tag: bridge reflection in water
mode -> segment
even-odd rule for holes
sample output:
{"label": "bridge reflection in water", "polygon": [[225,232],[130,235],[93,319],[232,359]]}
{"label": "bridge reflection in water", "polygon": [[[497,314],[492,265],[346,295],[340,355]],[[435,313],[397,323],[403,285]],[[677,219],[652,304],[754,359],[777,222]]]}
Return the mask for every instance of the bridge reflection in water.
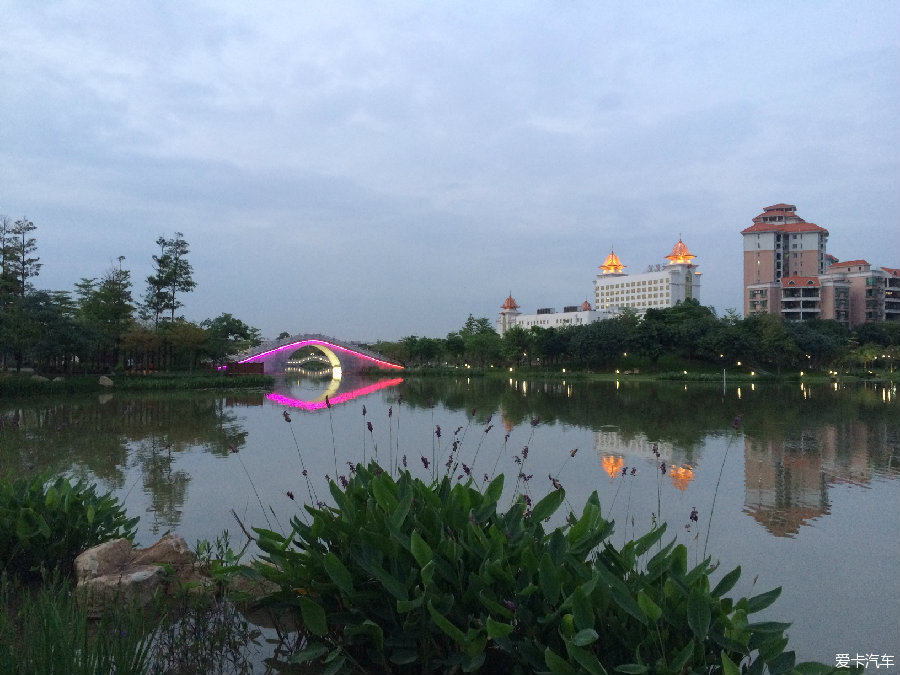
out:
{"label": "bridge reflection in water", "polygon": [[[326,386],[316,395],[311,395],[307,387],[302,387],[308,391],[299,392],[290,386],[290,391],[274,392],[267,395],[267,399],[280,405],[312,411],[325,408],[329,405],[334,406],[375,392],[384,389],[396,386],[403,382],[403,378],[393,378],[373,382],[362,380],[334,379],[328,380]],[[317,380],[321,384],[325,384],[326,380]],[[285,390],[289,384],[285,381]],[[304,379],[304,384],[311,381]]]}

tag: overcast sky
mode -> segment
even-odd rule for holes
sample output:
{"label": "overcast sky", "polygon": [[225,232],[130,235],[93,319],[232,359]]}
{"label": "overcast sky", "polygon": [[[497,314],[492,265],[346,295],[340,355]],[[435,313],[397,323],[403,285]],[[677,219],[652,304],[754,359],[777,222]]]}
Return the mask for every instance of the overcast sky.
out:
{"label": "overcast sky", "polygon": [[0,214],[33,220],[42,267],[36,288],[69,291],[81,277],[99,277],[123,255],[138,298],[145,289],[157,237],[182,232],[190,245],[196,290],[185,298],[184,317],[196,321],[230,312],[273,338],[278,332],[319,332],[346,339],[394,339],[411,334],[441,337],[461,326],[469,313],[494,319],[509,291],[526,312],[592,300],[592,280],[612,248],[633,273],[662,262],[681,235],[702,270],[701,302],[718,310],[741,307],[742,231],[767,204],[797,204],[799,215],[830,230],[830,254],[900,268],[900,4],[896,0],[853,2],[222,2],[0,2]]}

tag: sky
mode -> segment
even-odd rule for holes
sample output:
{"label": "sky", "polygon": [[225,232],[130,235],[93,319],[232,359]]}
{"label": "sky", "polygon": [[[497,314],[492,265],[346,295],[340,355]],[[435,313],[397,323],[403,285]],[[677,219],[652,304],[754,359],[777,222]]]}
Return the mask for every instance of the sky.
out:
{"label": "sky", "polygon": [[273,338],[279,333],[322,333],[346,340],[395,340],[408,335],[441,337],[460,328],[469,314],[494,320],[510,292],[525,313],[592,300],[594,275],[612,249],[633,274],[660,263],[682,237],[702,271],[701,302],[723,312],[741,306],[742,231],[765,206],[787,201],[805,219],[829,230],[828,252],[843,260],[864,259],[877,266],[900,267],[900,2],[888,1],[549,2],[263,2],[138,0],[116,3],[0,0],[0,214],[33,221],[42,266],[35,288],[71,291],[82,277],[100,277],[124,256],[138,298],[144,294],[158,237],[184,233],[197,287],[184,298],[183,316],[197,322],[228,312]]}

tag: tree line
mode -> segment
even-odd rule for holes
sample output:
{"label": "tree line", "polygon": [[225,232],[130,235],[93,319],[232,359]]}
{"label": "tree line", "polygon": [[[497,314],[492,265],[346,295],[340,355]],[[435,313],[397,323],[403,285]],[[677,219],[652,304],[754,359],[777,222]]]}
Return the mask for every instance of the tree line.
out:
{"label": "tree line", "polygon": [[527,329],[517,325],[498,336],[489,319],[469,317],[461,329],[442,338],[408,336],[396,342],[380,342],[375,348],[386,355],[412,366],[452,365],[493,366],[567,367],[602,371],[630,364],[657,370],[677,364],[689,364],[710,370],[737,367],[779,374],[787,371],[859,368],[871,368],[876,362],[885,367],[900,356],[900,322],[867,323],[852,330],[837,322],[829,320],[792,322],[775,315],[752,315],[743,319],[732,309],[719,318],[713,308],[702,306],[696,299],[689,299],[671,308],[649,309],[642,317],[630,311],[616,318],[583,325],[573,325],[560,328],[533,326]]}
{"label": "tree line", "polygon": [[143,294],[135,300],[130,270],[124,266],[124,256],[98,276],[81,278],[72,291],[36,290],[34,282],[41,269],[34,223],[26,217],[16,220],[0,214],[0,370],[29,368],[48,373],[110,372],[117,370],[191,370],[203,361],[215,362],[230,354],[261,343],[259,331],[227,313],[196,323],[176,314],[184,305],[183,298],[197,287],[189,260],[190,246],[179,231],[169,238],[161,236],[155,242],[159,252],[152,255],[153,271],[146,279]]}

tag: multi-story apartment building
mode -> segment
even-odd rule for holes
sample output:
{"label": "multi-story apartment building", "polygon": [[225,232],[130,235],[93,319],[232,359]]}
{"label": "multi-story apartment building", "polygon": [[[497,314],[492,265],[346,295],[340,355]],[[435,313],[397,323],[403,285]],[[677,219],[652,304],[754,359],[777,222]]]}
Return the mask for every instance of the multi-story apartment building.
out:
{"label": "multi-story apartment building", "polygon": [[782,203],[764,208],[763,213],[753,219],[753,225],[743,230],[744,246],[744,316],[759,313],[779,314],[787,320],[830,319],[852,326],[871,321],[900,320],[900,275],[896,269],[886,268],[873,269],[864,259],[841,262],[826,252],[828,230],[799,218],[795,206]]}
{"label": "multi-story apartment building", "polygon": [[[781,313],[782,281],[784,277],[807,277],[817,276],[825,272],[828,231],[813,223],[808,223],[796,214],[796,206],[782,203],[764,208],[763,213],[753,218],[753,225],[743,230],[744,244],[744,315],[755,313]],[[790,294],[794,295],[795,283]]]}
{"label": "multi-story apartment building", "polygon": [[629,274],[624,272],[626,267],[613,251],[609,254],[594,281],[594,306],[587,301],[581,304],[565,307],[562,312],[557,312],[552,308],[539,308],[535,314],[523,314],[519,312],[519,306],[510,294],[502,306],[497,322],[498,333],[502,334],[515,324],[527,328],[534,326],[559,328],[570,325],[580,325],[618,316],[628,309],[642,316],[648,309],[671,307],[688,298],[698,298],[700,286],[700,273],[697,266],[692,262],[695,257],[680,238],[671,253],[666,257],[668,264],[651,265],[645,273]]}

